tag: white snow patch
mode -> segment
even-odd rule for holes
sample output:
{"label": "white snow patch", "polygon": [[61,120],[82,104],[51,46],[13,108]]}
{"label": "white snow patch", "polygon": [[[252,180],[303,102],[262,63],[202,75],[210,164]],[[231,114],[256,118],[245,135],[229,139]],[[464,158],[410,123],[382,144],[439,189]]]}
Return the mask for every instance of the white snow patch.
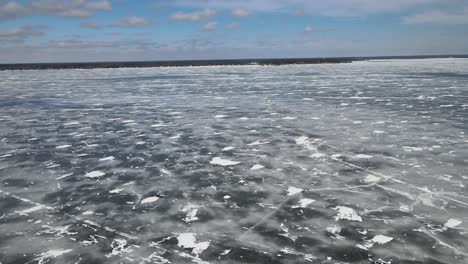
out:
{"label": "white snow patch", "polygon": [[362,218],[358,215],[354,209],[347,207],[341,206],[339,206],[333,209],[336,211],[337,211],[337,216],[335,216],[335,220],[337,221],[342,219],[352,221],[357,221],[362,222]]}
{"label": "white snow patch", "polygon": [[94,214],[94,212],[89,210],[82,213],[84,215],[90,215]]}
{"label": "white snow patch", "polygon": [[214,157],[210,162],[210,164],[214,165],[227,166],[231,166],[240,164],[240,162],[233,161],[225,159],[223,159],[219,157]]}
{"label": "white snow patch", "polygon": [[292,196],[300,193],[304,190],[299,188],[293,187],[289,187],[287,191],[287,195],[290,196]]}
{"label": "white snow patch", "polygon": [[153,203],[159,200],[159,197],[154,196],[152,197],[148,197],[140,201],[142,202],[139,203],[144,204],[149,203]]}
{"label": "white snow patch", "polygon": [[101,171],[93,171],[88,173],[87,174],[86,172],[85,177],[92,178],[97,178],[105,175],[105,173]]}

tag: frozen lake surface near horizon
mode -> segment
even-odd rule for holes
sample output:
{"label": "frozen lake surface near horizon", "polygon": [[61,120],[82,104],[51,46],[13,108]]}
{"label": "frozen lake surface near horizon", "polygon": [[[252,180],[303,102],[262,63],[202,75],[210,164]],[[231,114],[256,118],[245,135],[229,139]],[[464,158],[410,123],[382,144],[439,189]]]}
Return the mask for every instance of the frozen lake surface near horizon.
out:
{"label": "frozen lake surface near horizon", "polygon": [[429,263],[462,264],[468,261],[468,59],[427,59],[413,60],[365,61],[345,64],[262,66],[232,66],[120,69],[2,71],[0,78],[0,263],[357,263]]}

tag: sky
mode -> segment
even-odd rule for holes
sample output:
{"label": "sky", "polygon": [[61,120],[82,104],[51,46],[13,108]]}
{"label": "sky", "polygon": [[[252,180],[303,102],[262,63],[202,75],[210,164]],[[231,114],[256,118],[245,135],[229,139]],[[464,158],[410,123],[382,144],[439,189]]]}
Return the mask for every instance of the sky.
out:
{"label": "sky", "polygon": [[0,63],[120,61],[260,58],[374,56],[413,55],[468,54],[468,0],[165,0],[0,0]]}

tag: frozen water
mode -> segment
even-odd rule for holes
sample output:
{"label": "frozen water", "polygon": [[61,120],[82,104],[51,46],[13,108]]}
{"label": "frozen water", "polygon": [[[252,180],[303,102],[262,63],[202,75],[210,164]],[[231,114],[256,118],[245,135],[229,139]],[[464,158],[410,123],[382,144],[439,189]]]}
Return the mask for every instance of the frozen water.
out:
{"label": "frozen water", "polygon": [[124,69],[0,71],[0,263],[406,263],[428,263],[463,264],[468,262],[468,73],[468,59],[370,61],[342,64],[263,66],[238,66]]}

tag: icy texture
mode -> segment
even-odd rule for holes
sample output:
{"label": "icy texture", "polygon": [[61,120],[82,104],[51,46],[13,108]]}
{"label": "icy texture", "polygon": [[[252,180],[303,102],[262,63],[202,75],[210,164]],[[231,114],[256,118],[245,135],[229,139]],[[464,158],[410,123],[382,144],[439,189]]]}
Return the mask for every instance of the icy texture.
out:
{"label": "icy texture", "polygon": [[334,65],[316,65],[209,67],[20,71],[0,71],[0,263],[349,263],[468,263],[468,111],[468,59],[430,59],[373,61]]}

